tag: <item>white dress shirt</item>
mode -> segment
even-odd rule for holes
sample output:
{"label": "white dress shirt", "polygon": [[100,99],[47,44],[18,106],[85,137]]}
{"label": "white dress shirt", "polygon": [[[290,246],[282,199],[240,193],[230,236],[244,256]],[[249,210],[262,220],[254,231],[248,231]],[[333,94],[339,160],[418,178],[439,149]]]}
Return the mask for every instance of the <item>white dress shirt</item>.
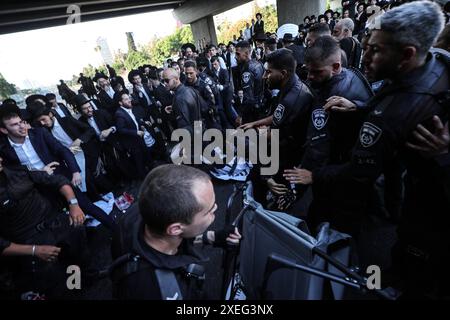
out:
{"label": "white dress shirt", "polygon": [[115,94],[115,92],[111,86],[109,86],[108,85],[107,90],[105,90],[111,99],[113,99]]}
{"label": "white dress shirt", "polygon": [[230,62],[231,68],[235,67],[237,66],[237,62],[236,57],[234,52],[232,53],[230,53]]}
{"label": "white dress shirt", "polygon": [[19,144],[12,141],[8,138],[9,142],[11,146],[14,150],[20,161],[22,165],[26,166],[30,170],[42,170],[45,166],[45,165],[40,158],[36,152],[28,136],[27,135],[23,144]]}
{"label": "white dress shirt", "polygon": [[88,123],[95,131],[98,137],[99,135],[100,137],[101,131],[95,121],[94,117],[93,116],[87,119]]}
{"label": "white dress shirt", "polygon": [[56,107],[53,108],[58,114],[61,118],[67,117],[66,116],[60,106],[57,103]]}
{"label": "white dress shirt", "polygon": [[91,99],[90,104],[93,108],[94,110],[98,110],[98,108],[93,100],[92,101]]}
{"label": "white dress shirt", "polygon": [[54,120],[54,124],[52,129],[51,130],[53,136],[61,143],[66,147],[68,148],[72,145],[73,141],[67,134],[61,126],[56,118],[56,117],[52,120]]}
{"label": "white dress shirt", "polygon": [[143,86],[136,86],[141,93],[142,91],[142,93],[145,97],[147,101],[148,105],[151,105],[151,101],[145,90]]}

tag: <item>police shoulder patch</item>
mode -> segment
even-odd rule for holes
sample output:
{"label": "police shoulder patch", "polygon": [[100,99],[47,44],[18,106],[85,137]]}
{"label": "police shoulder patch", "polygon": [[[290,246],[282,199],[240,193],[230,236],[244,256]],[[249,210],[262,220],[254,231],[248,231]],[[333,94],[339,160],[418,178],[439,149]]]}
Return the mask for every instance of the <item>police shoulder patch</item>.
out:
{"label": "police shoulder patch", "polygon": [[279,104],[275,110],[273,115],[274,119],[276,122],[280,122],[284,115],[285,109],[285,107],[281,104]]}
{"label": "police shoulder patch", "polygon": [[317,130],[320,130],[324,128],[328,120],[328,115],[326,111],[322,108],[318,108],[312,112],[312,122],[314,126]]}
{"label": "police shoulder patch", "polygon": [[360,142],[362,146],[366,148],[370,147],[376,143],[378,141],[382,134],[382,130],[380,128],[373,124],[369,122],[364,122],[362,128],[361,126],[360,135]]}
{"label": "police shoulder patch", "polygon": [[213,84],[212,80],[208,77],[205,78],[205,83],[208,85],[212,85]]}
{"label": "police shoulder patch", "polygon": [[250,72],[244,72],[242,75],[242,80],[245,84],[249,82],[251,77],[251,76]]}

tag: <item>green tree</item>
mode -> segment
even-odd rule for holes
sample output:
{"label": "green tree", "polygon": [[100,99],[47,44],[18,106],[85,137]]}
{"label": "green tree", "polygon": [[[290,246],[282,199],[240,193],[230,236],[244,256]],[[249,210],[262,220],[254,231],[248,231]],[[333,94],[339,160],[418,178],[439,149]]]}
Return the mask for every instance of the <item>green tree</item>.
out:
{"label": "green tree", "polygon": [[182,45],[189,42],[192,43],[194,42],[192,32],[189,26],[184,26],[180,28],[177,28],[174,34],[168,36],[161,39],[155,39],[150,43],[148,47],[150,58],[150,63],[154,65],[160,65],[168,58],[178,54],[180,49]]}
{"label": "green tree", "polygon": [[90,64],[87,65],[89,66],[84,67],[82,71],[82,72],[84,75],[85,76],[93,78],[95,75],[95,70],[96,68],[99,72],[103,72],[105,74],[107,74],[107,70],[105,66],[102,65],[100,66],[95,67]]}
{"label": "green tree", "polygon": [[260,7],[255,3],[252,11],[252,15],[239,20],[232,24],[228,21],[224,21],[217,29],[218,33],[218,39],[219,43],[224,43],[226,44],[233,39],[233,36],[239,37],[239,31],[246,29],[246,23],[251,24],[251,19],[255,19],[256,13],[261,13],[263,17],[265,29],[265,32],[275,32],[278,27],[277,11],[275,5],[269,5],[264,7]]}
{"label": "green tree", "polygon": [[129,52],[126,59],[124,63],[125,68],[129,71],[149,62],[150,60],[150,56],[147,52],[143,51],[132,51],[130,52]]}
{"label": "green tree", "polygon": [[137,51],[137,49],[134,41],[133,34],[130,32],[126,32],[127,41],[128,45],[128,51],[129,53],[133,51]]}
{"label": "green tree", "polygon": [[9,83],[3,76],[0,72],[0,96],[3,98],[5,98],[9,96],[10,95],[17,93],[17,90],[14,84]]}

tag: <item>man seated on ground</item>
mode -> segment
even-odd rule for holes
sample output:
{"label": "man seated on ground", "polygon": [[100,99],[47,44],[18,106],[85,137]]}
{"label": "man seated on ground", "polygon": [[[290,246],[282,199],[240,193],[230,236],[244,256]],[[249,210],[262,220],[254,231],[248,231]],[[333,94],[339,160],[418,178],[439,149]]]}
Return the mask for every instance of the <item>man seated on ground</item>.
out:
{"label": "man seated on ground", "polygon": [[81,184],[81,171],[72,152],[55,139],[47,129],[38,127],[30,129],[28,124],[17,114],[17,107],[9,107],[7,108],[2,108],[0,114],[0,131],[4,136],[0,136],[0,156],[4,159],[4,166],[22,165],[30,171],[38,171],[45,170],[50,174],[61,174],[71,181],[74,191],[82,209],[109,228],[113,228],[114,222],[105,212],[91,202],[87,196],[79,187]]}
{"label": "man seated on ground", "polygon": [[[14,273],[15,285],[20,292],[34,291],[50,295],[57,284],[65,283],[67,265],[75,264],[79,265],[84,261],[85,245],[85,230],[82,226],[85,219],[85,215],[79,206],[73,190],[68,179],[61,175],[50,175],[44,171],[28,171],[26,167],[19,165],[4,167],[2,158],[0,156],[0,257],[14,256],[18,259],[4,259],[8,262],[14,263]],[[68,208],[69,215],[62,211],[64,207]]]}
{"label": "man seated on ground", "polygon": [[113,260],[130,254],[130,258],[116,268],[113,274],[115,296],[120,299],[141,299],[162,300],[200,299],[204,297],[200,286],[204,276],[204,268],[201,264],[207,260],[194,248],[193,243],[205,243],[223,246],[227,244],[237,245],[241,236],[236,228],[228,227],[220,231],[206,231],[214,220],[217,207],[213,186],[209,177],[206,173],[192,167],[171,164],[157,167],[145,178],[140,190],[138,206],[134,206],[120,223],[119,232],[113,237]]}

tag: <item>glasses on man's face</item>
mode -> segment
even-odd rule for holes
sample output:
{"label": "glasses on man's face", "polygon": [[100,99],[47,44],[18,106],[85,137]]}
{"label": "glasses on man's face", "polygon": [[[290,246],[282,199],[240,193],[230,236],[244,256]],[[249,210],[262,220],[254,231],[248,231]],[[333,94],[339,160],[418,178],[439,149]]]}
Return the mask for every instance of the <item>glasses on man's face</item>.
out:
{"label": "glasses on man's face", "polygon": [[164,78],[162,81],[167,84],[172,80],[170,79]]}

